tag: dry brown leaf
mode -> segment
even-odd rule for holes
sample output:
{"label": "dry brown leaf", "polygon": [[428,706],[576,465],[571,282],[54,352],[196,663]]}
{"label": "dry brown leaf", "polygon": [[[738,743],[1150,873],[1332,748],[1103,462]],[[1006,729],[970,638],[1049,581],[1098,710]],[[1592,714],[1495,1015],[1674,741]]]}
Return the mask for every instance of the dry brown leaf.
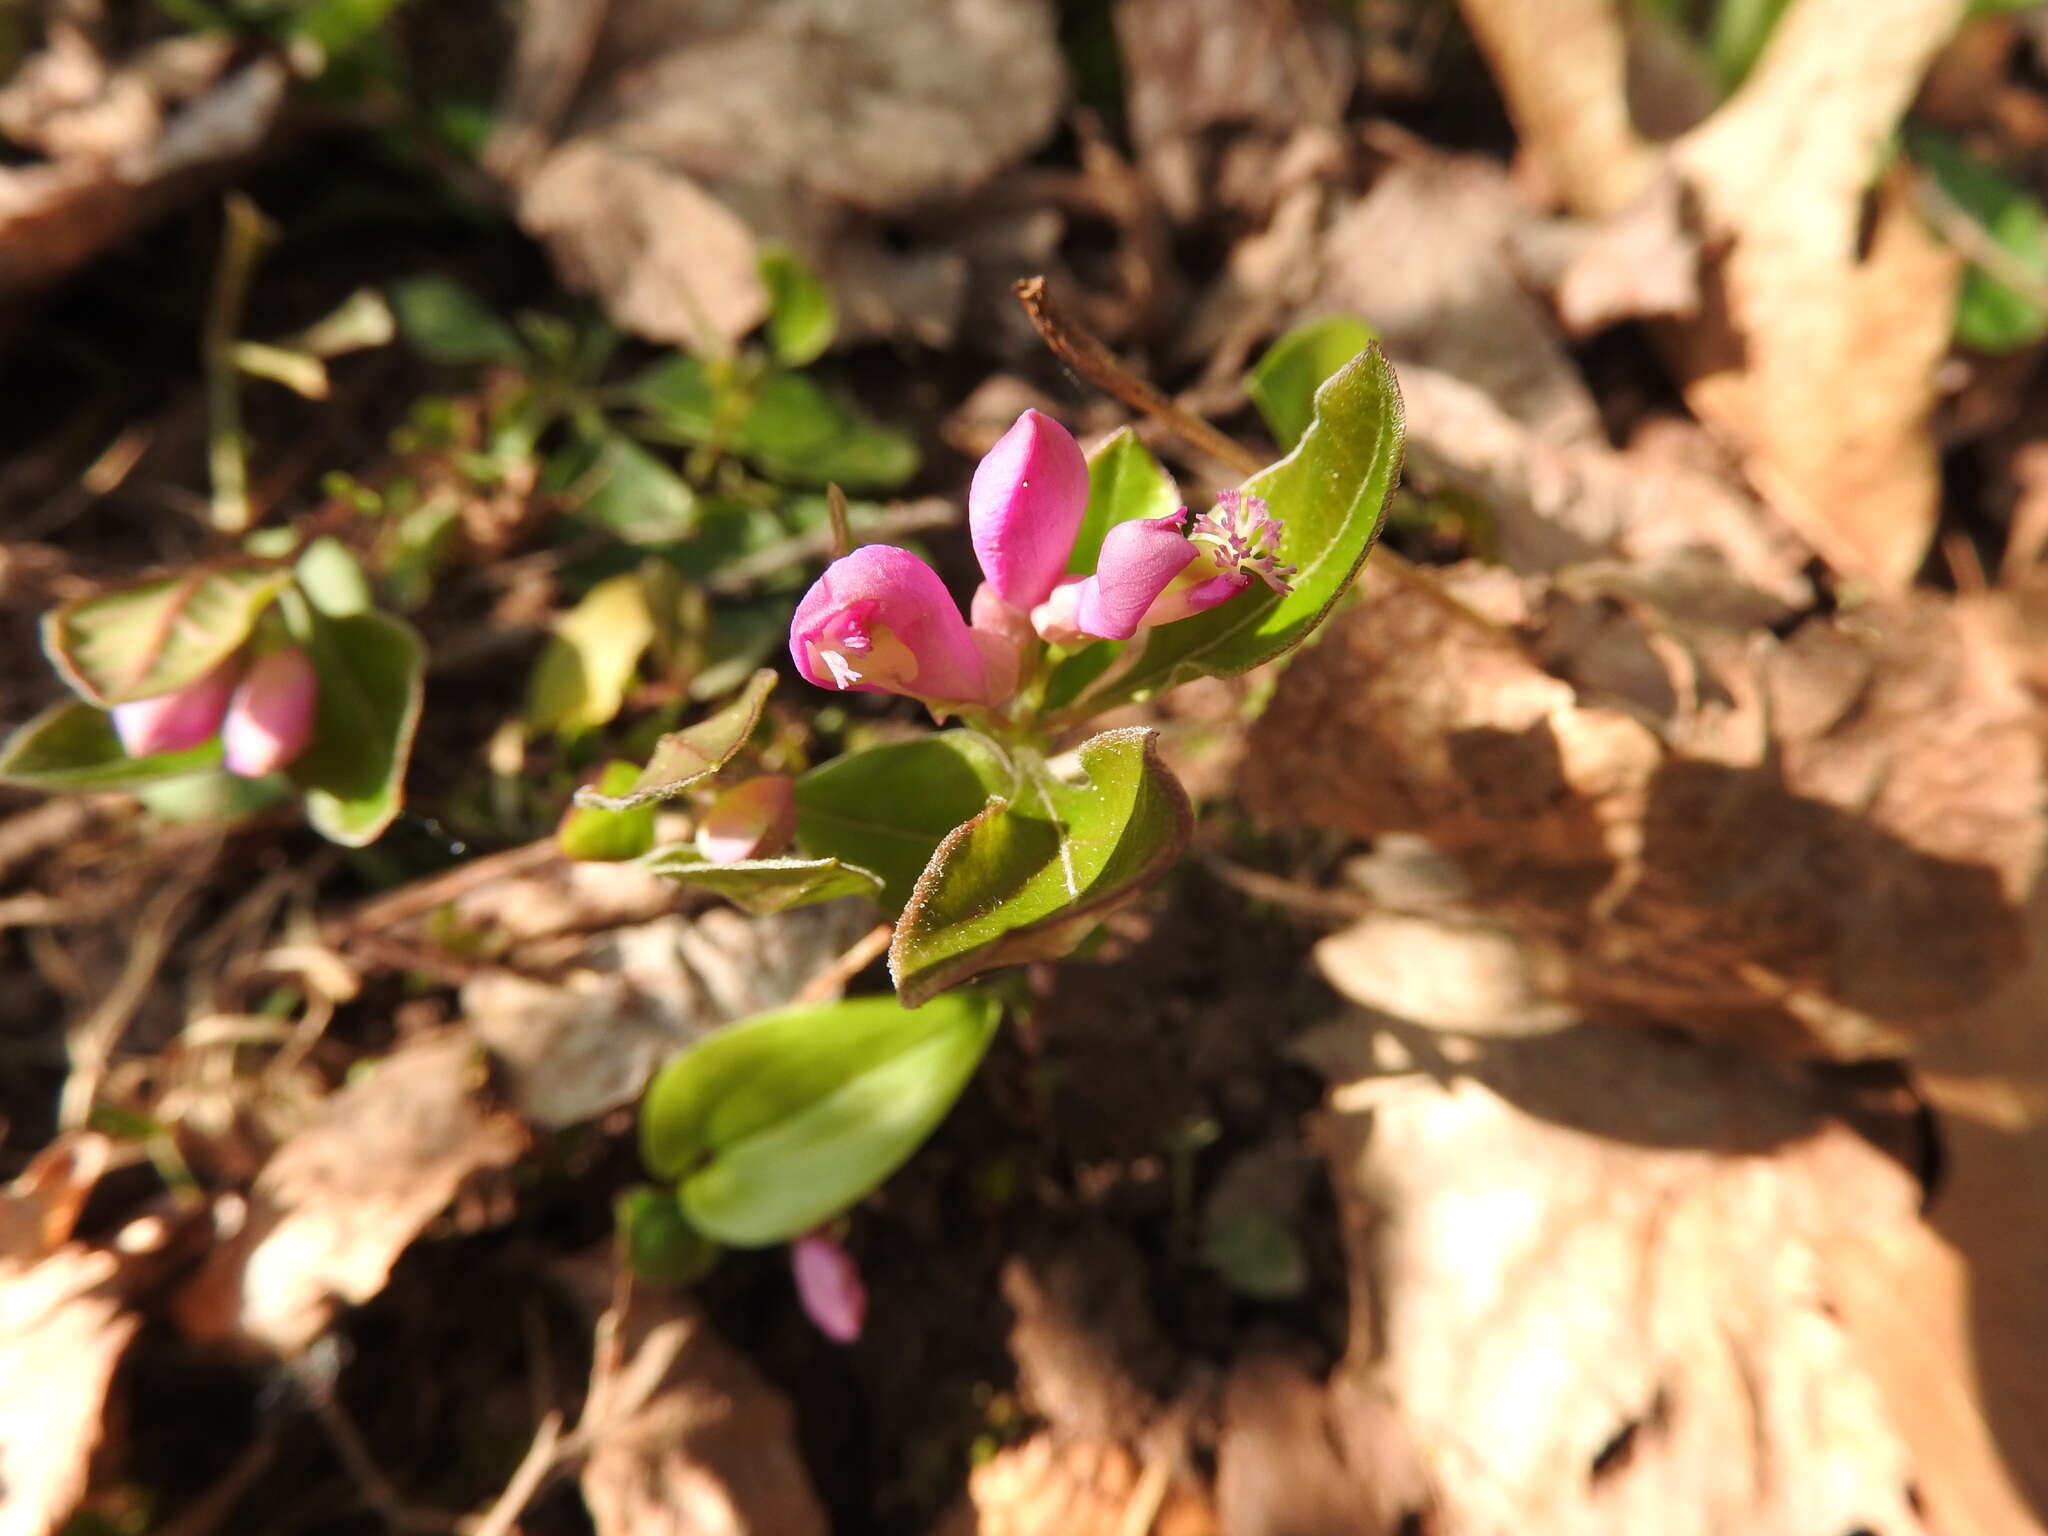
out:
{"label": "dry brown leaf", "polygon": [[1597,409],[1542,305],[1525,289],[1510,258],[1509,239],[1532,215],[1503,172],[1489,162],[1415,149],[1385,172],[1363,199],[1336,219],[1324,239],[1315,307],[1355,314],[1371,325],[1395,360],[1448,375],[1485,393],[1509,419],[1551,445],[1601,441],[1602,429]]}
{"label": "dry brown leaf", "polygon": [[966,1498],[933,1528],[933,1536],[1128,1536],[1137,1531],[1152,1536],[1217,1536],[1223,1528],[1206,1500],[1182,1485],[1171,1482],[1162,1463],[1143,1464],[1127,1449],[1114,1443],[1063,1440],[1051,1433],[1038,1433],[1020,1445],[1004,1449],[969,1473]]}
{"label": "dry brown leaf", "polygon": [[524,1117],[553,1128],[585,1121],[636,1098],[654,1071],[675,1052],[727,1022],[786,1004],[875,922],[872,908],[859,902],[836,902],[756,919],[724,908],[623,926],[581,942],[562,970],[544,980],[494,968],[474,975],[461,987],[462,1016],[507,1068],[507,1096]]}
{"label": "dry brown leaf", "polygon": [[1481,389],[1437,370],[1404,364],[1400,376],[1407,419],[1409,464],[1420,484],[1462,490],[1486,507],[1502,559],[1519,571],[1550,571],[1608,557],[1628,563],[1630,580],[1656,591],[1670,606],[1744,625],[1772,623],[1811,605],[1813,588],[1802,571],[1810,556],[1804,545],[1752,498],[1707,469],[1637,447],[1617,452],[1601,442],[1550,443],[1515,420]]}
{"label": "dry brown leaf", "polygon": [[1333,623],[1324,642],[1295,661],[1257,727],[1241,784],[1254,812],[1279,823],[1337,829],[1368,839],[1390,832],[1420,833],[1462,867],[1475,913],[1551,947],[1544,965],[1567,964],[1562,992],[1577,1004],[1781,1049],[1854,1057],[1898,1051],[1990,995],[2020,957],[2019,911],[2042,863],[2043,766],[2034,705],[2017,681],[1988,607],[1921,599],[1810,623],[1786,642],[1696,628],[1677,633],[1635,605],[1633,622],[1574,626],[1574,619],[1630,617],[1630,604],[1463,567],[1449,579],[1466,600],[1514,623],[1546,661],[1410,592],[1390,591]]}
{"label": "dry brown leaf", "polygon": [[1445,1527],[1463,1532],[1783,1533],[1928,1530],[1913,1489],[1920,1471],[1857,1338],[1836,1313],[1826,1244],[1847,1226],[1927,1244],[1915,1217],[1916,1181],[1856,1136],[1817,1117],[1800,1088],[1748,1058],[1638,1031],[1584,1028],[1534,1041],[1462,1042],[1454,1053],[1362,1021],[1349,1026],[1357,1062],[1408,1050],[1409,1060],[1366,1070],[1335,1090],[1330,1142],[1354,1278],[1353,1342],[1337,1385],[1384,1400],[1427,1469]]}
{"label": "dry brown leaf", "polygon": [[767,301],[755,268],[759,238],[785,239],[807,252],[839,293],[843,329],[906,330],[924,339],[945,339],[964,295],[965,258],[938,247],[897,256],[880,239],[875,221],[970,192],[1035,146],[1051,127],[1064,87],[1050,7],[1039,0],[776,0],[708,8],[675,0],[616,0],[608,6],[550,0],[528,8],[491,162],[516,185],[520,220],[549,245],[569,281],[596,291],[620,323],[647,337],[703,348],[726,347],[764,318]]}
{"label": "dry brown leaf", "polygon": [[1219,206],[1261,219],[1274,194],[1276,162],[1301,129],[1338,123],[1355,74],[1348,31],[1320,0],[1275,4],[1265,0],[1116,0],[1114,21],[1125,86],[1125,102],[1140,167],[1170,216],[1184,224]]}
{"label": "dry brown leaf", "polygon": [[828,1527],[795,1445],[793,1416],[784,1397],[714,1335],[695,1304],[680,1295],[635,1292],[623,1307],[600,1319],[591,1386],[577,1434],[593,1444],[581,1474],[582,1492],[599,1536],[823,1536]]}
{"label": "dry brown leaf", "polygon": [[0,1536],[45,1536],[58,1529],[85,1493],[93,1454],[103,1435],[104,1405],[115,1368],[141,1322],[121,1300],[122,1255],[67,1242],[87,1197],[108,1163],[111,1145],[96,1133],[65,1137],[47,1147],[0,1197],[0,1380],[10,1388],[0,1392]]}
{"label": "dry brown leaf", "polygon": [[1403,1517],[1430,1507],[1428,1488],[1403,1429],[1384,1398],[1342,1381],[1334,1391],[1283,1356],[1257,1351],[1235,1365],[1224,1393],[1222,1431],[1217,1452],[1217,1501],[1224,1529],[1232,1536],[1381,1536],[1416,1528]]}
{"label": "dry brown leaf", "polygon": [[1871,176],[1929,61],[1960,20],[1965,0],[1904,0],[1878,7],[1861,0],[1803,0],[1789,11],[1742,91],[1660,157],[1630,123],[1623,28],[1612,0],[1568,0],[1538,8],[1512,0],[1463,0],[1468,22],[1488,54],[1525,142],[1541,156],[1578,213],[1616,215],[1648,188],[1663,163],[1676,168],[1697,204],[1703,240],[1718,251],[1700,318],[1672,329],[1671,348],[1695,412],[1738,445],[1751,482],[1840,572],[1887,594],[1906,587],[1926,553],[1939,503],[1935,456],[1928,429],[1936,367],[1948,343],[1958,260],[1927,231],[1896,178],[1877,187],[1873,213],[1864,206]]}
{"label": "dry brown leaf", "polygon": [[1685,182],[1668,170],[1656,177],[1641,196],[1616,214],[1591,226],[1559,272],[1554,293],[1561,321],[1574,336],[1587,336],[1623,320],[1645,318],[1691,318],[1700,308],[1700,244],[1687,213]]}
{"label": "dry brown leaf", "polygon": [[72,1244],[31,1263],[0,1258],[0,1379],[10,1386],[0,1397],[0,1536],[45,1536],[58,1528],[85,1492],[92,1455],[102,1436],[103,1409],[113,1372],[141,1320],[124,1308],[118,1294],[119,1256]]}
{"label": "dry brown leaf", "polygon": [[28,59],[0,91],[0,132],[40,152],[42,159],[0,167],[0,295],[30,291],[52,284],[166,208],[191,188],[231,167],[265,141],[282,105],[289,76],[282,61],[268,55],[241,62],[231,39],[217,34],[171,39],[119,64],[104,58],[78,29],[61,23],[51,27],[44,50]]}
{"label": "dry brown leaf", "polygon": [[[1945,1492],[1957,1513],[1948,1528],[1999,1532],[2048,1526],[2048,1359],[2048,1121],[2048,889],[2036,891],[2028,913],[2029,962],[2000,993],[1918,1054],[1919,1082],[1940,1115],[1942,1165],[1927,1217],[1948,1247],[1937,1257],[1879,1252],[1889,1263],[1846,1316],[1896,1349],[1896,1389],[1903,1420],[1923,1443],[1953,1445],[1958,1455]],[[2003,1476],[2019,1487],[2031,1507],[2031,1522],[2015,1522]]]}
{"label": "dry brown leaf", "polygon": [[236,1339],[284,1356],[296,1355],[325,1331],[338,1306],[363,1304],[381,1291],[396,1260],[474,1174],[510,1165],[525,1146],[524,1134],[510,1118],[479,1103],[483,1072],[479,1050],[468,1034],[451,1029],[407,1043],[328,1101],[318,1118],[280,1145],[259,1173],[238,1229],[221,1242],[173,1300],[173,1311],[189,1334],[202,1339]]}

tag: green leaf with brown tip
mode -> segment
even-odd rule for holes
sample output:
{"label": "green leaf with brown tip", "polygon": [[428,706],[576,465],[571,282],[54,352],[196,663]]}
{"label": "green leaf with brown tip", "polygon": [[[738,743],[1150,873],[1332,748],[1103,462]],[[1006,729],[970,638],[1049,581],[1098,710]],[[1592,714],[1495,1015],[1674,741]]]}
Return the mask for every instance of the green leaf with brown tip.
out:
{"label": "green leaf with brown tip", "polygon": [[88,702],[103,707],[168,694],[214,670],[243,644],[255,623],[289,581],[289,572],[268,561],[237,561],[70,601],[44,617],[44,649],[67,683]]}
{"label": "green leaf with brown tip", "polygon": [[778,680],[774,671],[763,669],[756,671],[740,694],[723,708],[694,725],[663,735],[640,777],[626,793],[613,795],[585,785],[576,792],[576,805],[615,811],[622,811],[676,797],[729,762],[756,729],[766,700]]}

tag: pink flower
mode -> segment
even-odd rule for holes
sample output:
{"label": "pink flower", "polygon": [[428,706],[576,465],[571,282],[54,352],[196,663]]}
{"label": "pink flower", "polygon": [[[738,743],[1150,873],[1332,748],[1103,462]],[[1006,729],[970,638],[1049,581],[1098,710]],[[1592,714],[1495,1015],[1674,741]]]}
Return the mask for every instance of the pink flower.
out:
{"label": "pink flower", "polygon": [[241,777],[260,777],[290,764],[306,749],[313,735],[317,681],[312,663],[302,650],[288,646],[259,655],[251,662],[230,700],[222,727],[224,764],[229,772]]}
{"label": "pink flower", "polygon": [[696,849],[712,864],[726,864],[775,855],[787,847],[795,832],[796,814],[794,780],[787,775],[762,775],[742,782],[719,796],[699,820],[695,836]]}
{"label": "pink flower", "polygon": [[1046,600],[1062,576],[1089,501],[1088,466],[1077,443],[1062,425],[1034,410],[1026,410],[976,467],[969,494],[970,535],[978,559],[989,584],[1014,608],[1027,612]]}
{"label": "pink flower", "polygon": [[940,578],[918,557],[892,546],[864,546],[832,564],[800,602],[791,631],[791,651],[805,679],[833,690],[896,692],[939,706],[995,707],[1008,700],[1027,673],[1039,639],[1069,644],[1095,639],[1129,640],[1139,629],[1193,616],[1227,601],[1260,579],[1283,593],[1294,570],[1277,558],[1281,527],[1262,499],[1231,490],[1219,494],[1216,510],[1188,520],[1188,512],[1118,523],[1104,537],[1093,575],[1065,574],[1089,501],[1088,466],[1070,433],[1046,416],[1028,409],[977,466],[970,491],[970,536],[986,579],[974,597],[971,624],[963,620]]}
{"label": "pink flower", "polygon": [[1130,520],[1112,527],[1104,538],[1095,574],[1082,581],[1075,602],[1075,624],[1085,635],[1114,640],[1130,639],[1147,619],[1156,599],[1198,557],[1199,549],[1181,532],[1186,511],[1159,518]]}
{"label": "pink flower", "polygon": [[791,626],[791,650],[800,673],[813,684],[838,691],[896,692],[940,704],[994,704],[982,653],[939,576],[918,556],[892,545],[861,546],[832,564],[799,602]]}
{"label": "pink flower", "polygon": [[808,1318],[830,1339],[848,1344],[861,1337],[868,1298],[857,1267],[847,1250],[818,1232],[797,1238],[789,1250],[798,1297]]}
{"label": "pink flower", "polygon": [[234,689],[239,663],[232,658],[199,679],[171,693],[115,705],[111,711],[112,724],[125,752],[132,758],[191,749],[213,737],[219,729]]}

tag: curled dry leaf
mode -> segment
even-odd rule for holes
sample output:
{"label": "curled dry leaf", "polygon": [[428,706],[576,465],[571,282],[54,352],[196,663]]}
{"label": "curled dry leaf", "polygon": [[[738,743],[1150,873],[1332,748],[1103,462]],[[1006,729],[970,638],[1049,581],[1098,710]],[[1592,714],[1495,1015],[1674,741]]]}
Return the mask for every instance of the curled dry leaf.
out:
{"label": "curled dry leaf", "polygon": [[103,1434],[104,1407],[114,1371],[141,1321],[122,1304],[122,1255],[67,1241],[89,1193],[107,1164],[110,1147],[105,1138],[85,1132],[53,1142],[0,1197],[0,1380],[13,1388],[0,1394],[0,1536],[48,1536],[60,1527],[86,1491],[91,1460]]}
{"label": "curled dry leaf", "polygon": [[1668,345],[1696,414],[1738,444],[1751,482],[1839,571],[1886,594],[1902,590],[1916,573],[1933,531],[1939,495],[1929,426],[1937,363],[1947,347],[1959,261],[1924,226],[1902,179],[1885,178],[1865,203],[1884,146],[1936,51],[1961,22],[1965,0],[1906,0],[1876,8],[1858,0],[1807,0],[1789,9],[1743,90],[1662,152],[1652,147],[1632,124],[1621,8],[1603,0],[1568,0],[1537,8],[1511,0],[1463,0],[1463,11],[1492,65],[1524,141],[1539,155],[1579,214],[1616,215],[1650,188],[1663,165],[1675,168],[1697,208],[1702,241],[1715,251],[1698,317],[1671,326]]}
{"label": "curled dry leaf", "polygon": [[548,244],[569,280],[597,292],[619,323],[649,338],[715,350],[728,346],[766,317],[768,301],[757,271],[759,238],[783,239],[807,253],[836,291],[843,320],[945,338],[963,295],[965,261],[949,252],[917,251],[892,259],[875,221],[971,191],[1033,148],[1051,128],[1064,88],[1050,5],[1040,0],[780,1],[711,10],[673,0],[619,0],[607,6],[551,0],[528,8],[491,161],[515,185],[520,221]]}
{"label": "curled dry leaf", "polygon": [[673,1054],[727,1022],[787,1004],[874,922],[866,903],[837,901],[758,918],[721,908],[624,926],[586,940],[559,973],[545,981],[498,968],[480,971],[465,983],[460,994],[464,1018],[507,1067],[509,1097],[523,1115],[543,1126],[560,1127],[589,1119],[637,1098],[654,1071]]}
{"label": "curled dry leaf", "polygon": [[1478,916],[1539,941],[1563,975],[1554,990],[1578,1003],[1781,1050],[1853,1057],[1898,1051],[1989,995],[2020,959],[2020,906],[2041,865],[2043,766],[2035,712],[1984,606],[1919,599],[1810,623],[1788,640],[1669,625],[1641,604],[1463,567],[1449,579],[1465,600],[1519,625],[1530,651],[1405,589],[1345,615],[1288,670],[1255,733],[1241,784],[1253,811],[1276,823],[1338,829],[1365,838],[1417,832],[1461,866]]}
{"label": "curled dry leaf", "polygon": [[1637,1031],[1586,1027],[1537,1041],[1480,1042],[1394,1032],[1362,1021],[1329,1032],[1353,1034],[1328,1136],[1356,1298],[1351,1347],[1332,1388],[1389,1404],[1393,1430],[1433,1473],[1435,1513],[1448,1530],[1494,1532],[1932,1531],[1914,1486],[1921,1472],[1863,1344],[1838,1313],[1832,1241],[1849,1230],[1932,1249],[1915,1215],[1918,1183],[1869,1144],[1817,1115],[1799,1084],[1742,1055]]}
{"label": "curled dry leaf", "polygon": [[60,22],[51,26],[43,51],[28,59],[0,91],[0,132],[38,151],[43,158],[0,166],[0,295],[31,291],[54,283],[170,205],[189,188],[232,167],[266,140],[283,102],[288,77],[283,61],[267,55],[241,61],[232,39],[220,33],[171,39],[117,64],[104,58],[78,29]]}
{"label": "curled dry leaf", "polygon": [[239,1228],[219,1244],[173,1300],[173,1311],[188,1333],[202,1339],[235,1339],[286,1357],[298,1354],[325,1330],[338,1306],[361,1304],[381,1292],[393,1264],[474,1174],[511,1165],[526,1143],[516,1122],[480,1102],[484,1064],[470,1036],[452,1029],[409,1042],[330,1099],[316,1118],[278,1147],[258,1175]]}
{"label": "curled dry leaf", "polygon": [[794,1442],[794,1421],[787,1400],[715,1335],[694,1303],[682,1295],[636,1292],[600,1319],[592,1380],[577,1435],[592,1447],[581,1474],[582,1492],[598,1536],[823,1536],[828,1527]]}

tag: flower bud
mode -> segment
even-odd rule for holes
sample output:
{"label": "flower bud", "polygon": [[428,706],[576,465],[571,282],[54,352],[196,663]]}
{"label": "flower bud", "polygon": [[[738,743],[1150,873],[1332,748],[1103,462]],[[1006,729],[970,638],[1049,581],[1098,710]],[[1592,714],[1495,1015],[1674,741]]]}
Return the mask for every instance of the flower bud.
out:
{"label": "flower bud", "polygon": [[798,671],[814,685],[840,691],[894,692],[944,704],[993,704],[983,657],[949,592],[932,568],[911,552],[884,544],[859,547],[827,568],[797,606],[789,639]]}
{"label": "flower bud", "polygon": [[317,681],[312,663],[302,650],[288,646],[255,657],[232,695],[222,727],[224,765],[230,773],[247,778],[260,777],[290,764],[305,750],[313,735]]}
{"label": "flower bud", "polygon": [[805,1313],[819,1330],[835,1342],[850,1343],[860,1338],[865,1318],[867,1295],[855,1262],[842,1246],[817,1232],[799,1238],[790,1246],[791,1261],[797,1292]]}
{"label": "flower bud", "polygon": [[698,851],[712,864],[730,864],[753,858],[772,857],[784,851],[794,835],[796,819],[794,779],[778,774],[750,778],[719,796],[699,820],[694,839]]}
{"label": "flower bud", "polygon": [[974,474],[969,494],[969,519],[972,544],[988,582],[1012,607],[1027,612],[1047,599],[1063,575],[1090,498],[1087,463],[1073,437],[1060,424],[1035,410],[1027,410],[981,461]]}
{"label": "flower bud", "polygon": [[219,731],[234,688],[239,663],[231,659],[199,679],[171,693],[113,706],[110,721],[126,753],[132,758],[191,749],[210,739]]}

